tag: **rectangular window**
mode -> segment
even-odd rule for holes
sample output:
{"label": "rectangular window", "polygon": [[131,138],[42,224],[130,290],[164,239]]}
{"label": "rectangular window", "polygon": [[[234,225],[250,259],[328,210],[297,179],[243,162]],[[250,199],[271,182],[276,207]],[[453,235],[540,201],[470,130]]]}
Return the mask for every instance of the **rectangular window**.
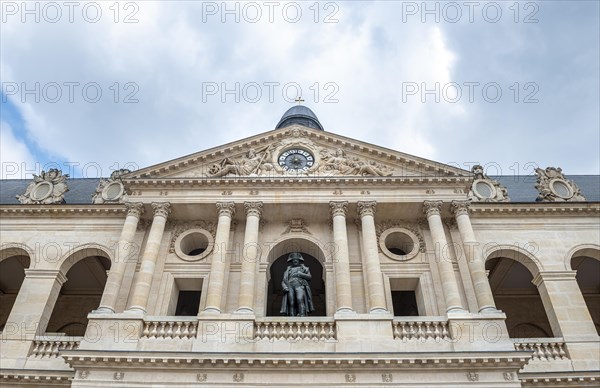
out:
{"label": "rectangular window", "polygon": [[415,291],[392,291],[392,296],[393,310],[394,316],[419,316],[418,306],[417,305],[416,295]]}
{"label": "rectangular window", "polygon": [[179,291],[176,309],[175,316],[196,316],[199,310],[201,291]]}

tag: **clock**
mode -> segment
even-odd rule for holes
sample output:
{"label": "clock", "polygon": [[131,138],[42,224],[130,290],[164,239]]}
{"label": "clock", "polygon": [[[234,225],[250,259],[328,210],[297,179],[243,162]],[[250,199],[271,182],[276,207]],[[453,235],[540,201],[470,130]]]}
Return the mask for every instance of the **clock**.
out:
{"label": "clock", "polygon": [[280,154],[278,160],[279,165],[286,171],[303,172],[307,171],[313,166],[315,161],[312,153],[304,149],[298,148],[293,148],[285,151]]}

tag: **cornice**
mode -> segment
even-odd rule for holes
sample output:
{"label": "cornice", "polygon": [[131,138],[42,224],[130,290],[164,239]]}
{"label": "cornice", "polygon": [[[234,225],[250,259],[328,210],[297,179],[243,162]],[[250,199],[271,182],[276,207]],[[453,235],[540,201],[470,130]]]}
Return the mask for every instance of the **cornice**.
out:
{"label": "cornice", "polygon": [[470,177],[450,176],[419,176],[397,177],[369,177],[351,176],[329,177],[312,177],[233,177],[211,178],[150,178],[128,179],[123,181],[128,189],[151,188],[161,188],[218,187],[218,188],[238,186],[256,188],[256,185],[269,185],[277,187],[295,185],[332,187],[342,184],[359,186],[368,184],[371,188],[373,184],[388,185],[421,185],[425,184],[438,186],[449,185],[464,185],[470,181]]}
{"label": "cornice", "polygon": [[71,386],[71,382],[74,376],[74,371],[57,371],[43,370],[21,369],[2,369],[0,376],[0,381],[3,384],[7,383],[34,384],[51,384],[59,386]]}
{"label": "cornice", "polygon": [[547,387],[549,384],[564,387],[564,386],[583,387],[592,386],[596,387],[600,379],[600,373],[596,371],[571,371],[567,372],[548,372],[538,373],[534,372],[524,373],[518,373],[523,387]]}
{"label": "cornice", "polygon": [[508,215],[571,215],[575,214],[579,215],[583,214],[596,215],[600,214],[600,202],[590,202],[582,203],[567,202],[551,203],[547,202],[525,203],[512,203],[508,202],[500,203],[493,203],[475,202],[470,205],[470,209],[472,216],[476,217],[482,215],[493,215],[497,216]]}
{"label": "cornice", "polygon": [[125,365],[128,367],[156,369],[161,367],[170,368],[175,364],[180,368],[185,365],[191,368],[205,367],[216,368],[237,368],[262,366],[271,368],[276,367],[283,368],[308,366],[312,369],[337,369],[341,367],[374,368],[426,368],[463,369],[467,367],[521,369],[530,359],[530,352],[518,351],[472,352],[391,353],[249,353],[210,353],[133,351],[107,351],[71,350],[60,352],[67,364],[74,368],[103,366],[121,368]]}
{"label": "cornice", "polygon": [[54,216],[59,215],[88,215],[93,216],[100,215],[112,215],[121,217],[127,213],[127,209],[121,204],[119,205],[0,205],[0,214],[4,216],[17,215],[50,215]]}

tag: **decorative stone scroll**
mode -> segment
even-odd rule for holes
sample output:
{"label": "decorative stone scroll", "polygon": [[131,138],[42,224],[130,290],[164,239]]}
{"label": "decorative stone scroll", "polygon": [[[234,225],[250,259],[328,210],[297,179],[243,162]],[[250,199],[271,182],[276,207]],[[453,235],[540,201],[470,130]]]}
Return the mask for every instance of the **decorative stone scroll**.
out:
{"label": "decorative stone scroll", "polygon": [[497,181],[491,178],[484,173],[483,167],[479,165],[474,165],[471,171],[474,175],[473,180],[468,195],[469,199],[474,202],[506,202],[510,201],[507,189]]}
{"label": "decorative stone scroll", "polygon": [[535,186],[539,193],[536,201],[551,202],[574,201],[586,201],[579,188],[573,181],[566,179],[561,168],[547,167],[546,169],[536,168],[537,182]]}
{"label": "decorative stone scroll", "polygon": [[126,201],[128,197],[124,186],[121,180],[122,176],[131,172],[129,169],[121,169],[112,172],[109,179],[102,179],[98,185],[95,192],[92,196],[93,204],[114,203],[121,203]]}
{"label": "decorative stone scroll", "polygon": [[63,175],[61,170],[55,169],[50,169],[48,172],[42,171],[39,176],[34,174],[33,180],[28,186],[24,194],[15,196],[22,204],[60,204],[65,203],[64,194],[69,190],[65,180],[69,177],[68,173]]}

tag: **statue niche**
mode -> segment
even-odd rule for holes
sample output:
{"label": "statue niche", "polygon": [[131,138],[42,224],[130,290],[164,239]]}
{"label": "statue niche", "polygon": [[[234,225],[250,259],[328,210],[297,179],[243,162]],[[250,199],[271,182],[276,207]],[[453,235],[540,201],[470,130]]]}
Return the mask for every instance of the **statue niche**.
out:
{"label": "statue niche", "polygon": [[280,315],[292,317],[301,316],[325,316],[326,312],[325,305],[325,290],[323,278],[323,268],[317,259],[305,253],[294,252],[280,257],[271,265],[270,272],[271,276],[268,285],[267,316],[274,316]]}

